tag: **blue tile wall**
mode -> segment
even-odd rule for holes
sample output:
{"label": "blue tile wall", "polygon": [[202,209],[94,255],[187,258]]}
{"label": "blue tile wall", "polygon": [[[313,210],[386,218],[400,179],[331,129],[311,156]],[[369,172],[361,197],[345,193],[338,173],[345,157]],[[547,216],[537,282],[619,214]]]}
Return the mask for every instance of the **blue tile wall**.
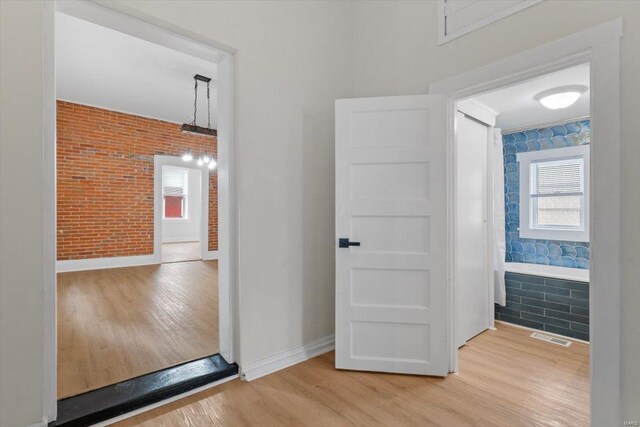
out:
{"label": "blue tile wall", "polygon": [[502,307],[496,304],[495,319],[586,341],[589,341],[589,283],[548,278],[507,272],[505,276],[506,290],[506,306]]}
{"label": "blue tile wall", "polygon": [[505,185],[506,262],[516,262],[551,265],[585,269],[589,269],[590,251],[588,242],[577,242],[534,239],[521,239],[518,232],[519,224],[519,168],[516,158],[516,153],[553,149],[577,145],[590,144],[590,120],[582,120],[549,127],[507,134],[503,134]]}

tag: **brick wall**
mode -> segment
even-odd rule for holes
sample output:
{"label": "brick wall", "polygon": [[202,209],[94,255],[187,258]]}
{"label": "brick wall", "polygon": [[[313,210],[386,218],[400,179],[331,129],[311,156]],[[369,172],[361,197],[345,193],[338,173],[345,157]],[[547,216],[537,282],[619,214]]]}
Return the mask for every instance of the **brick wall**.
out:
{"label": "brick wall", "polygon": [[[172,123],[61,101],[57,101],[57,260],[71,260],[106,257],[149,255],[153,253],[154,225],[154,155],[180,155],[189,147],[196,153],[207,150],[217,157],[217,141],[211,138],[181,133],[179,124]],[[217,250],[217,173],[211,173],[209,183],[209,229],[208,250]]]}

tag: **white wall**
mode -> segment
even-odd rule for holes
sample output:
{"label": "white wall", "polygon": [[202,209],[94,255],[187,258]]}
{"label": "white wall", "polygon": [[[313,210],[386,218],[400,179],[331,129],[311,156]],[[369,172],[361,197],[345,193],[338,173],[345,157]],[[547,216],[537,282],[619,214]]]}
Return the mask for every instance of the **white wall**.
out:
{"label": "white wall", "polygon": [[187,29],[237,49],[235,57],[236,113],[236,154],[240,319],[241,336],[239,362],[245,366],[281,351],[334,334],[334,99],[350,96],[351,4],[346,2],[232,2],[127,2],[126,6]]}
{"label": "white wall", "polygon": [[162,224],[162,243],[175,242],[200,241],[201,214],[202,196],[201,190],[202,184],[201,170],[197,169],[189,168],[187,182],[187,201],[188,205],[187,209],[188,217],[186,220],[169,220],[163,219]]}
{"label": "white wall", "polygon": [[[237,49],[235,60],[237,195],[241,336],[239,362],[245,365],[287,349],[333,334],[334,316],[334,99],[351,96],[351,4],[347,2],[135,2],[124,5]],[[42,177],[37,166],[19,189],[3,178],[2,187],[2,352],[2,427],[12,427],[40,421],[42,410],[42,308],[43,300],[42,257]],[[37,117],[42,109],[42,64],[41,5],[36,2],[2,2],[2,177],[28,170],[42,163],[42,126]],[[5,209],[5,200],[17,200],[17,204]],[[4,159],[10,153],[20,153],[18,159]]]}
{"label": "white wall", "polygon": [[371,96],[427,93],[429,83],[460,73],[618,17],[624,17],[624,37],[622,41],[622,228],[622,293],[622,397],[622,420],[640,420],[640,366],[638,359],[640,348],[640,252],[636,249],[640,241],[640,227],[636,224],[640,214],[640,173],[640,145],[637,140],[640,133],[640,53],[640,1],[546,1],[453,41],[442,46],[437,45],[436,2],[391,1],[377,2],[362,1],[355,4],[353,30],[354,96]]}
{"label": "white wall", "polygon": [[[623,419],[639,420],[640,372],[636,359],[640,351],[640,281],[640,255],[636,249],[640,238],[640,229],[635,223],[640,214],[640,147],[635,137],[640,134],[639,56],[636,52],[640,37],[640,2],[545,2],[438,48],[436,41],[436,2],[142,2],[117,3],[238,49],[235,56],[237,185],[241,344],[239,362],[246,365],[273,354],[334,333],[334,99],[343,97],[426,93],[430,83],[619,16],[625,16],[625,37],[622,43],[623,119],[623,281]],[[2,1],[1,98],[2,121],[1,246],[2,307],[0,333],[2,426],[13,427],[39,421],[42,413],[42,312],[43,292],[42,259],[42,210],[43,178],[38,167],[42,158],[42,124],[38,119],[42,109],[42,42],[41,7],[40,3]],[[30,169],[21,188],[14,187],[7,177]]]}
{"label": "white wall", "polygon": [[42,6],[35,2],[10,2],[0,1],[0,256],[0,425],[4,427],[24,426],[42,420],[43,354],[43,198],[44,180],[41,166],[43,157],[43,105],[42,101],[43,75]]}

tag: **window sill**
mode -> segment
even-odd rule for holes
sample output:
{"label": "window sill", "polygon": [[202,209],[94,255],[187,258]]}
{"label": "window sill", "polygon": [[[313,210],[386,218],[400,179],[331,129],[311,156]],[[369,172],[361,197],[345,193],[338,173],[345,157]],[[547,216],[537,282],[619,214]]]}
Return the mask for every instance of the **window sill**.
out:
{"label": "window sill", "polygon": [[589,232],[587,231],[554,230],[536,229],[521,229],[519,232],[519,238],[562,241],[589,242]]}

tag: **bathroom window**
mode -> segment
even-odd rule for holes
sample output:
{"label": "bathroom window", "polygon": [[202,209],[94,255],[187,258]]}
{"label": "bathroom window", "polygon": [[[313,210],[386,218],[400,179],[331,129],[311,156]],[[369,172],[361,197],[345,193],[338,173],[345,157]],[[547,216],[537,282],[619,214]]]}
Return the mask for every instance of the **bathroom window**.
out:
{"label": "bathroom window", "polygon": [[589,242],[588,216],[589,212],[589,145],[578,146],[517,154],[520,172],[520,227],[519,234],[521,238],[580,241],[578,242]]}

